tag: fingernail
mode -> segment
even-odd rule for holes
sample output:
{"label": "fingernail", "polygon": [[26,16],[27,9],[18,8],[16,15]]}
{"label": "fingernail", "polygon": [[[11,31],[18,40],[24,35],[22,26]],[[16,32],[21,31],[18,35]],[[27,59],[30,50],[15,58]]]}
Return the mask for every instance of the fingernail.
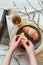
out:
{"label": "fingernail", "polygon": [[16,41],[18,40],[19,36],[17,36]]}
{"label": "fingernail", "polygon": [[26,44],[29,46],[29,42],[27,40]]}

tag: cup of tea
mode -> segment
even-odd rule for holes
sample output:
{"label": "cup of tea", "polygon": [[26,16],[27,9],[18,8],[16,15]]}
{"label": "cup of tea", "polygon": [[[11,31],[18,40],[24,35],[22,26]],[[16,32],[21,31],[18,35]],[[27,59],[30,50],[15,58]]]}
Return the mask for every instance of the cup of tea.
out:
{"label": "cup of tea", "polygon": [[12,23],[16,25],[19,25],[21,22],[21,17],[17,15],[15,16],[14,14],[12,17]]}

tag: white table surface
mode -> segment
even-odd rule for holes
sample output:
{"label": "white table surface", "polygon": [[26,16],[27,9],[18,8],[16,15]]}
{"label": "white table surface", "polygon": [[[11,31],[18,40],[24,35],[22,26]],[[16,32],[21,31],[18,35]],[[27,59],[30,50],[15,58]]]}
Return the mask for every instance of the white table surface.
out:
{"label": "white table surface", "polygon": [[[26,2],[26,0],[20,0],[18,1],[18,0],[0,0],[0,8],[14,8],[14,6],[13,6],[13,2],[15,2],[18,8],[19,7],[19,8],[24,8],[24,6],[25,6],[30,9],[29,10],[34,10],[32,8],[28,7],[28,3]],[[34,6],[34,8],[36,8],[36,9],[41,9],[41,8],[38,2],[38,0],[34,0],[34,1],[33,0],[29,0],[30,3],[31,3],[32,6]],[[36,5],[36,3],[38,4]],[[29,5],[30,6],[30,5]],[[37,7],[38,6],[38,7]]]}

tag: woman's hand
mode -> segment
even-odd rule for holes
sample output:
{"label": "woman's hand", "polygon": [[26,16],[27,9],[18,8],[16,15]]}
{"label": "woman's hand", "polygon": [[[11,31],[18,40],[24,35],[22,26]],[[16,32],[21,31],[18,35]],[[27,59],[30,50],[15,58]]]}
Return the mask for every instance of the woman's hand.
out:
{"label": "woman's hand", "polygon": [[9,49],[4,60],[3,61],[1,65],[10,65],[11,60],[12,56],[12,55],[14,52],[14,51],[19,44],[21,40],[21,38],[17,35],[15,36],[14,37],[10,42]]}
{"label": "woman's hand", "polygon": [[29,57],[30,63],[30,65],[37,65],[37,63],[34,52],[34,46],[31,41],[27,41],[29,42],[23,44],[23,46],[24,46]]}
{"label": "woman's hand", "polygon": [[28,43],[23,43],[23,45],[25,48],[27,53],[30,54],[34,53],[34,46],[32,42],[30,41],[26,42]]}
{"label": "woman's hand", "polygon": [[9,49],[13,50],[14,51],[19,44],[21,40],[21,37],[17,35],[15,36],[14,36],[12,40],[10,42]]}

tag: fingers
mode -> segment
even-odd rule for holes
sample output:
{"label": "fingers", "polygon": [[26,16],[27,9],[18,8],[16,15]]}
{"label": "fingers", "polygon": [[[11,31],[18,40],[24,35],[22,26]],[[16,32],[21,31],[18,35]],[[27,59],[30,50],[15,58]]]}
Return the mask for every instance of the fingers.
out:
{"label": "fingers", "polygon": [[15,40],[18,44],[21,40],[21,37],[18,35],[16,35]]}
{"label": "fingers", "polygon": [[30,46],[32,43],[31,41],[26,41],[28,42],[23,43],[23,45],[25,48]]}
{"label": "fingers", "polygon": [[13,40],[14,38],[14,42],[15,40],[16,42],[19,37],[19,35],[15,35],[17,36],[14,36]]}
{"label": "fingers", "polygon": [[29,40],[29,45],[34,46],[32,42],[30,41]]}
{"label": "fingers", "polygon": [[[28,47],[33,44],[30,40],[28,41],[23,43],[23,45],[25,48]],[[20,43],[21,39],[22,38],[18,35],[16,35],[13,40],[17,42],[18,43]]]}
{"label": "fingers", "polygon": [[20,43],[21,39],[21,38],[20,36],[17,40],[17,43]]}
{"label": "fingers", "polygon": [[29,44],[33,44],[32,43],[29,39]]}
{"label": "fingers", "polygon": [[26,49],[27,46],[26,43],[27,42],[23,43],[23,45]]}
{"label": "fingers", "polygon": [[35,49],[34,45],[30,40],[29,42],[30,47],[31,46]]}

